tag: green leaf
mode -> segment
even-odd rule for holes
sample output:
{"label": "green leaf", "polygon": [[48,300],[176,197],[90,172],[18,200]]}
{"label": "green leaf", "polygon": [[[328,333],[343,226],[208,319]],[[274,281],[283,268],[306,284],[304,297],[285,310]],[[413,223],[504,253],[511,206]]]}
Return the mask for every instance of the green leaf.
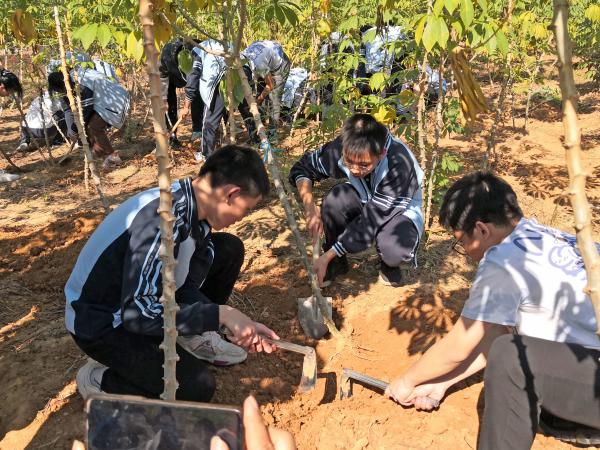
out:
{"label": "green leaf", "polygon": [[126,47],[125,52],[130,58],[135,58],[135,48],[137,44],[137,37],[136,39],[135,34],[133,31],[127,35],[127,49]]}
{"label": "green leaf", "polygon": [[277,19],[281,25],[285,25],[286,20],[285,15],[281,7],[277,4],[274,7],[275,17],[276,15]]}
{"label": "green leaf", "polygon": [[584,14],[586,18],[593,22],[600,22],[600,6],[595,4],[590,4],[586,9]]}
{"label": "green leaf", "polygon": [[469,27],[473,21],[474,15],[474,10],[472,0],[460,0],[460,16],[466,29]]}
{"label": "green leaf", "polygon": [[377,30],[376,28],[373,28],[364,33],[362,37],[362,42],[365,43],[369,43],[373,41],[375,39]]}
{"label": "green leaf", "polygon": [[433,7],[433,13],[435,16],[439,16],[443,9],[445,5],[445,0],[436,0]]}
{"label": "green leaf", "polygon": [[462,23],[458,20],[454,20],[451,25],[454,30],[457,34],[458,39],[459,38],[462,37],[464,30]]}
{"label": "green leaf", "polygon": [[98,24],[94,23],[88,26],[85,30],[81,32],[80,38],[79,38],[82,44],[83,50],[87,50],[96,38],[97,34]]}
{"label": "green leaf", "polygon": [[331,32],[331,26],[329,22],[325,19],[321,18],[318,23],[317,26],[317,31],[320,36],[328,36]]}
{"label": "green leaf", "polygon": [[449,14],[452,14],[456,9],[459,5],[459,0],[445,0],[445,4],[444,5]]}
{"label": "green leaf", "polygon": [[141,38],[137,40],[135,45],[134,50],[133,56],[138,63],[141,61],[144,54],[143,42]]}
{"label": "green leaf", "polygon": [[274,16],[274,7],[271,5],[267,7],[265,11],[265,18],[267,22],[271,22],[273,20]]}
{"label": "green leaf", "polygon": [[287,20],[291,25],[295,27],[298,23],[298,16],[295,11],[291,8],[285,5],[281,5],[281,7]]}
{"label": "green leaf", "polygon": [[415,33],[415,41],[417,45],[419,45],[421,41],[425,25],[427,20],[427,16],[423,16],[419,21],[416,26]]}
{"label": "green leaf", "polygon": [[496,34],[496,39],[498,48],[504,57],[505,56],[506,56],[508,52],[508,43],[507,39],[505,35],[501,29],[498,29],[497,33]]}
{"label": "green leaf", "polygon": [[438,18],[434,16],[429,16],[425,29],[423,33],[423,44],[425,48],[428,52],[431,51],[440,38],[440,27]]}
{"label": "green leaf", "polygon": [[449,38],[449,31],[447,26],[443,18],[438,16],[439,36],[438,41],[440,48],[444,49],[445,48]]}
{"label": "green leaf", "polygon": [[378,91],[382,90],[385,84],[386,79],[386,75],[382,72],[378,72],[374,74],[373,74],[371,78],[369,80],[369,85],[373,91]]}
{"label": "green leaf", "polygon": [[98,27],[97,33],[97,37],[98,43],[102,48],[106,48],[112,37],[111,31],[110,27],[106,24],[100,24]]}
{"label": "green leaf", "polygon": [[184,48],[177,54],[177,59],[179,68],[187,75],[192,72],[193,64],[193,58],[191,53],[188,49]]}
{"label": "green leaf", "polygon": [[125,47],[127,36],[124,32],[120,31],[113,31],[113,36],[117,44],[121,47]]}

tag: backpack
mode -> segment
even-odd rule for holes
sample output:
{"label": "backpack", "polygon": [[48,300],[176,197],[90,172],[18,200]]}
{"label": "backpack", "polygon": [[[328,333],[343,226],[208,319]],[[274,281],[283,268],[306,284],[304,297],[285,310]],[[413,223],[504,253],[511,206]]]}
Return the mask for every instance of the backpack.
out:
{"label": "backpack", "polygon": [[130,96],[126,89],[117,82],[110,79],[98,71],[90,68],[80,68],[78,70],[78,80],[81,85],[88,88],[93,91],[93,107],[95,112],[110,125],[116,128],[121,128],[123,125],[130,107]]}

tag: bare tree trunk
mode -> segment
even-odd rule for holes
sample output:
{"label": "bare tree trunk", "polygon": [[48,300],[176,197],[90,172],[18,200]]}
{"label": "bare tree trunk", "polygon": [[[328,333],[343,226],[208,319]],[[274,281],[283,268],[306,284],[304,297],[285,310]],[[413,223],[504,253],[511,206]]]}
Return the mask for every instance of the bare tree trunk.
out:
{"label": "bare tree trunk", "polygon": [[511,83],[512,78],[511,59],[511,54],[509,53],[506,60],[505,67],[505,73],[499,97],[496,107],[494,120],[491,126],[487,141],[486,148],[482,165],[483,170],[487,170],[489,167],[489,162],[493,155],[495,155],[495,143],[497,131],[502,121],[502,113],[506,96],[507,90]]}
{"label": "bare tree trunk", "polygon": [[427,201],[425,213],[425,228],[428,229],[431,219],[432,195],[433,195],[435,170],[437,165],[439,148],[439,142],[441,135],[441,131],[443,127],[443,115],[444,95],[443,82],[445,58],[443,54],[440,57],[439,75],[438,100],[436,107],[436,119],[434,131],[435,139],[432,154],[432,159],[428,182],[427,183]]}
{"label": "bare tree trunk", "polygon": [[417,101],[417,135],[420,159],[420,165],[424,171],[426,168],[426,139],[424,127],[425,105],[425,92],[427,88],[427,74],[426,70],[427,66],[427,59],[428,53],[425,51],[421,65],[420,77],[418,86],[419,90]]}
{"label": "bare tree trunk", "polygon": [[[229,131],[229,135],[228,142],[231,144],[235,143],[236,136],[237,132],[234,117],[235,110],[234,85],[233,69],[231,64],[228,64],[226,77],[228,99]],[[229,14],[230,7],[230,3],[228,0],[223,8],[222,15],[223,13],[223,33],[224,39],[233,41],[235,38],[233,31],[233,22],[232,15]]]}
{"label": "bare tree trunk", "polygon": [[589,174],[584,169],[581,158],[581,139],[577,116],[577,109],[578,95],[575,83],[572,62],[572,46],[567,25],[569,9],[567,0],[554,0],[554,11],[553,26],[559,62],[560,85],[563,105],[564,144],[566,151],[566,160],[570,182],[569,190],[571,203],[574,213],[577,243],[583,259],[587,275],[587,282],[586,293],[590,296],[594,306],[597,323],[597,333],[600,334],[600,257],[594,243],[591,221],[591,212],[585,190],[586,178]]}
{"label": "bare tree trunk", "polygon": [[168,152],[168,133],[165,122],[158,67],[158,52],[155,46],[153,14],[154,7],[151,0],[140,0],[140,17],[144,47],[146,55],[146,69],[149,76],[154,129],[156,144],[156,155],[159,167],[158,176],[158,181],[160,192],[160,201],[159,205],[161,244],[159,252],[162,263],[161,270],[163,289],[160,301],[163,306],[164,339],[160,347],[164,353],[164,390],[160,398],[167,400],[174,400],[178,384],[176,377],[176,364],[179,359],[176,350],[177,331],[176,326],[176,313],[179,309],[175,300],[175,267],[173,233],[173,225],[175,221],[172,211],[171,178],[170,174],[171,164]]}
{"label": "bare tree trunk", "polygon": [[[80,103],[81,103],[79,92],[77,97],[78,103],[74,98],[66,62],[65,50],[62,35],[58,7],[54,6],[54,14],[58,39],[61,61],[61,68],[65,84],[67,96],[75,121],[77,127],[80,140],[81,140],[85,157],[88,162],[91,174],[97,191],[105,211],[108,215],[110,209],[108,202],[104,195],[101,180],[96,169],[85,132],[83,114]],[[79,90],[78,85],[76,85],[76,89]],[[75,68],[74,73],[77,73]]]}
{"label": "bare tree trunk", "polygon": [[527,93],[526,107],[525,112],[525,119],[523,127],[523,131],[527,131],[527,127],[531,100],[533,89],[533,85],[538,72],[540,67],[540,62],[543,56],[544,55],[540,55],[536,60],[535,65],[533,69],[529,74]]}
{"label": "bare tree trunk", "polygon": [[265,127],[261,119],[258,107],[250,86],[242,68],[239,52],[239,45],[241,38],[247,15],[246,8],[246,0],[239,0],[240,14],[240,21],[238,39],[235,44],[232,56],[233,62],[242,82],[245,98],[248,104],[256,125],[257,131],[262,143],[261,146],[266,153],[267,164],[272,175],[277,192],[285,212],[288,223],[291,229],[301,256],[302,261],[310,278],[310,285],[329,332],[334,336],[338,338],[341,334],[331,319],[327,310],[327,303],[321,293],[316,275],[313,270],[306,249],[306,245],[302,237],[297,223],[288,197],[285,192],[284,188],[277,164],[272,154],[272,150],[267,136]]}

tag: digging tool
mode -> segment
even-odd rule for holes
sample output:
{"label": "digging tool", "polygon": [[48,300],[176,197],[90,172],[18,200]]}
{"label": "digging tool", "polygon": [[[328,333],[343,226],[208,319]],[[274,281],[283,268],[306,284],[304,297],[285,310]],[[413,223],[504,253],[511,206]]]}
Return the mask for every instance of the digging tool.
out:
{"label": "digging tool", "polygon": [[[302,354],[304,355],[301,379],[299,384],[298,391],[301,393],[307,392],[315,388],[317,375],[317,365],[315,349],[309,346],[298,345],[284,340],[276,340],[262,336],[261,339],[284,350]],[[221,330],[226,336],[232,336],[231,331],[223,327]]]}
{"label": "digging tool", "polygon": [[[332,297],[323,297],[314,273],[311,272],[311,278],[315,278],[315,284],[316,288],[312,291],[316,294],[306,298],[298,298],[298,316],[300,324],[305,334],[314,339],[320,339],[330,330],[327,321],[331,323],[332,311]],[[315,242],[313,246],[313,263],[319,258],[320,240],[320,236]],[[326,321],[324,316],[328,317]]]}
{"label": "digging tool", "polygon": [[[388,382],[363,374],[347,368],[343,368],[340,379],[339,392],[340,399],[350,398],[354,392],[352,392],[353,380],[369,387],[384,391],[386,390],[389,384]],[[433,408],[437,408],[439,405],[439,401],[428,397],[430,404]]]}
{"label": "digging tool", "polygon": [[315,349],[309,346],[298,345],[290,342],[261,337],[266,341],[284,350],[300,353],[304,355],[301,379],[298,390],[301,393],[307,392],[315,388],[317,373],[317,366]]}

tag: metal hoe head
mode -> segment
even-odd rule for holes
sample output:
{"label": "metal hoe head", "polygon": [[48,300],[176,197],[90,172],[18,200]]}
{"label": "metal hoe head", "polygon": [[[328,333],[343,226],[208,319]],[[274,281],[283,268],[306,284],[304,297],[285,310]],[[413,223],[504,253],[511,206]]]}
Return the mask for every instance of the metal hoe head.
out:
{"label": "metal hoe head", "polygon": [[[300,324],[305,334],[313,339],[320,339],[329,331],[324,321],[323,316],[317,304],[317,299],[313,296],[305,298],[298,298],[298,316]],[[332,315],[332,297],[325,297],[327,309],[330,318]]]}
{"label": "metal hoe head", "polygon": [[348,398],[352,396],[352,382],[354,380],[369,387],[378,389],[384,391],[388,387],[388,383],[384,381],[365,375],[347,368],[343,368],[340,378],[339,391],[340,399]]}
{"label": "metal hoe head", "polygon": [[299,393],[303,393],[309,391],[316,387],[317,369],[316,353],[313,347],[300,345],[280,340],[274,340],[266,338],[262,338],[275,345],[279,348],[290,351],[303,354],[304,356],[301,379],[298,389]]}

